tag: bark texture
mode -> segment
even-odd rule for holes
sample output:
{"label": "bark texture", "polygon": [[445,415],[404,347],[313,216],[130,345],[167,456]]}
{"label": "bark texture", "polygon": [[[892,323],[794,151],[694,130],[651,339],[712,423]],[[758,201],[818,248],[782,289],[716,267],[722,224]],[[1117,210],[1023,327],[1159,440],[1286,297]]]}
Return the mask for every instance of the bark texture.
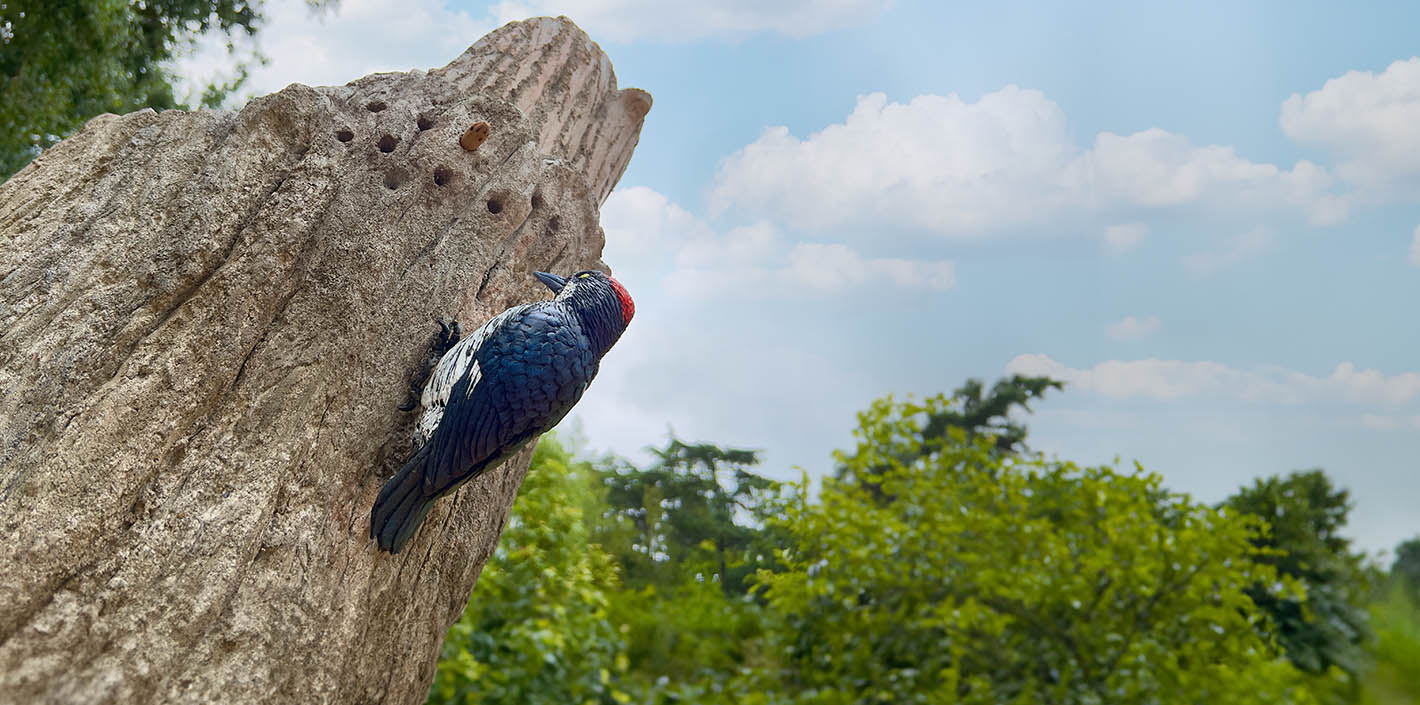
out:
{"label": "bark texture", "polygon": [[[443,633],[456,620],[499,533],[528,462],[526,453],[439,502],[405,553],[390,557],[368,540],[368,512],[379,487],[409,453],[412,416],[398,411],[441,317],[457,317],[468,331],[507,306],[548,295],[530,273],[602,267],[598,209],[630,159],[651,97],[637,89],[619,90],[607,56],[570,20],[542,18],[503,26],[441,70],[371,75],[342,87],[291,86],[232,113],[167,111],[100,116],[0,186],[0,703],[294,702],[422,703]],[[458,140],[478,120],[492,127],[487,141],[470,153]]]}

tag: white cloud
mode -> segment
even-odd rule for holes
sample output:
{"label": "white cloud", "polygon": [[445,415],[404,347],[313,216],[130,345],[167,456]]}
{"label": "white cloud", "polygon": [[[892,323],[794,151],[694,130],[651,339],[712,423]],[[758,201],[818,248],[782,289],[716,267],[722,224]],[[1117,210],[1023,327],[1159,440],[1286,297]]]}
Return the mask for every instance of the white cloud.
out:
{"label": "white cloud", "polygon": [[629,250],[644,249],[679,238],[708,236],[708,228],[694,216],[653,189],[643,186],[617,188],[601,209],[601,223],[607,234],[608,247],[615,246]]}
{"label": "white cloud", "polygon": [[1107,249],[1114,254],[1125,252],[1138,246],[1148,234],[1149,228],[1147,224],[1141,223],[1128,223],[1108,226],[1104,232],[1104,238]]}
{"label": "white cloud", "polygon": [[1420,395],[1420,374],[1410,372],[1388,377],[1377,370],[1357,370],[1352,363],[1347,362],[1339,364],[1331,376],[1326,379],[1327,384],[1336,390],[1348,401],[1359,403],[1376,403],[1399,404],[1408,402]]}
{"label": "white cloud", "polygon": [[1280,124],[1285,134],[1297,141],[1325,146],[1344,160],[1337,169],[1341,177],[1360,186],[1385,192],[1398,187],[1415,186],[1420,173],[1420,56],[1404,61],[1396,61],[1379,74],[1368,71],[1352,71],[1327,81],[1322,88],[1303,95],[1294,94],[1281,105]]}
{"label": "white cloud", "polygon": [[848,118],[800,141],[783,127],[774,128],[723,162],[710,198],[715,209],[733,206],[779,218],[810,229],[846,225],[902,225],[949,234],[969,233],[995,225],[1035,221],[1085,197],[1079,151],[1070,142],[1064,113],[1041,93],[1011,86],[968,104],[956,96],[921,95],[907,104],[889,103],[881,92],[860,97]]}
{"label": "white cloud", "polygon": [[1239,374],[1218,363],[1208,362],[1189,362],[1155,359],[1125,362],[1115,360],[1102,363],[1089,370],[1069,368],[1043,354],[1024,354],[1013,359],[1006,366],[1007,374],[1046,376],[1067,382],[1069,390],[1088,392],[1111,398],[1145,398],[1159,400],[1170,400],[1219,392],[1226,387],[1226,383]]}
{"label": "white cloud", "polygon": [[1420,268],[1420,226],[1417,226],[1412,235],[1412,240],[1409,253],[1409,263]]}
{"label": "white cloud", "polygon": [[1106,335],[1111,338],[1122,341],[1137,341],[1159,330],[1162,322],[1158,316],[1151,315],[1141,318],[1133,316],[1128,316],[1120,320],[1111,323],[1106,326]]}
{"label": "white cloud", "polygon": [[1271,230],[1264,226],[1259,226],[1233,237],[1224,250],[1212,252],[1200,252],[1183,257],[1183,266],[1192,273],[1201,275],[1210,274],[1235,265],[1264,252],[1274,242]]}
{"label": "white cloud", "polygon": [[[737,208],[806,228],[902,226],[949,236],[972,236],[996,228],[1042,222],[1050,218],[1203,205],[1213,209],[1272,212],[1301,210],[1316,222],[1334,222],[1345,216],[1344,201],[1328,192],[1333,181],[1325,169],[1304,160],[1289,170],[1240,158],[1230,146],[1194,146],[1188,139],[1156,128],[1129,135],[1101,132],[1087,150],[1074,143],[1065,113],[1040,91],[1008,86],[969,104],[956,96],[921,95],[905,104],[891,102],[881,93],[862,96],[845,120],[801,139],[776,126],[722,162],[711,193],[712,209]],[[1117,241],[1125,245],[1139,231],[1115,230]]]}
{"label": "white cloud", "polygon": [[1115,399],[1147,399],[1163,401],[1191,398],[1218,397],[1250,401],[1294,404],[1303,402],[1329,400],[1365,405],[1401,405],[1420,399],[1420,374],[1409,372],[1388,376],[1376,370],[1358,370],[1350,361],[1339,364],[1328,377],[1318,377],[1276,367],[1242,370],[1216,362],[1149,359],[1130,361],[1113,360],[1100,363],[1089,369],[1070,368],[1043,354],[1022,354],[1010,361],[1005,368],[1008,374],[1042,375],[1066,381],[1070,389]]}
{"label": "white cloud", "polygon": [[1168,208],[1197,204],[1244,210],[1302,207],[1314,223],[1336,223],[1345,217],[1345,202],[1328,192],[1333,180],[1324,168],[1303,159],[1287,171],[1275,165],[1252,162],[1237,155],[1232,147],[1216,145],[1198,147],[1186,138],[1155,127],[1126,136],[1105,132],[1099,133],[1089,154],[1095,201],[1103,208],[1120,207]]}
{"label": "white cloud", "polygon": [[893,258],[865,258],[846,246],[838,244],[797,243],[788,254],[788,268],[795,282],[822,290],[828,290],[874,282],[883,282],[903,288],[941,291],[954,288],[956,284],[954,264],[949,261],[930,261]]}
{"label": "white cloud", "polygon": [[783,0],[775,2],[759,2],[752,0],[700,0],[696,2],[666,2],[662,0],[507,0],[493,5],[491,13],[500,23],[545,15],[568,15],[597,40],[626,41],[645,39],[668,42],[693,40],[715,35],[739,35],[768,32],[794,37],[806,37],[867,20],[891,4],[886,0]]}
{"label": "white cloud", "polygon": [[951,261],[868,256],[845,243],[789,242],[769,223],[764,221],[719,232],[651,188],[633,187],[614,191],[602,210],[602,222],[608,238],[604,258],[619,274],[626,268],[633,276],[663,276],[671,293],[683,296],[790,296],[835,293],[866,287],[925,292],[950,290],[956,286],[955,266]]}
{"label": "white cloud", "polygon": [[691,247],[695,243],[712,241],[716,236],[705,223],[661,194],[647,187],[617,188],[601,208],[601,222],[606,238],[602,259],[612,267],[615,274],[629,286],[638,281],[648,283],[652,278],[657,279],[672,267],[673,253]]}
{"label": "white cloud", "polygon": [[796,243],[781,257],[774,257],[764,264],[680,269],[667,279],[670,291],[675,294],[694,297],[721,295],[776,297],[836,293],[867,287],[926,292],[950,290],[956,286],[954,263],[947,261],[924,261],[890,258],[865,257],[843,244]]}
{"label": "white cloud", "polygon": [[681,268],[705,268],[722,267],[726,265],[750,265],[761,262],[772,256],[777,248],[779,237],[772,224],[762,221],[751,225],[732,228],[722,237],[717,237],[706,228],[707,237],[696,238],[685,243],[677,255],[676,264]]}
{"label": "white cloud", "polygon": [[[443,0],[407,0],[399,3],[382,0],[342,0],[334,8],[313,12],[303,0],[269,0],[263,7],[264,24],[258,37],[260,51],[270,59],[269,65],[255,67],[243,92],[249,96],[272,93],[294,82],[310,85],[341,85],[374,72],[435,68],[447,64],[497,25],[490,20],[476,19],[467,12],[450,9]],[[225,38],[210,36],[200,42],[196,52],[174,65],[177,72],[188,80],[178,91],[197,89],[212,79],[229,73],[232,62],[226,53]],[[243,43],[238,49],[249,54],[251,45]]]}

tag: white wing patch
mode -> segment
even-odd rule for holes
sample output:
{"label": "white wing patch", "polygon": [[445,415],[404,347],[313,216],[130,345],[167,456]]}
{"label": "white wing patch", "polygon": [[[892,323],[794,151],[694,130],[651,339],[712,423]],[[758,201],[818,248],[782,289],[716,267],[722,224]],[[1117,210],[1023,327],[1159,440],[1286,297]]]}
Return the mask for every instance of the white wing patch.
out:
{"label": "white wing patch", "polygon": [[466,372],[469,379],[468,385],[466,389],[465,398],[471,397],[473,392],[481,378],[481,371],[477,359],[470,360],[470,365]]}
{"label": "white wing patch", "polygon": [[441,421],[451,393],[456,383],[466,375],[470,377],[467,389],[469,396],[481,378],[481,371],[475,358],[476,352],[488,338],[510,318],[522,312],[528,305],[523,305],[508,309],[488,321],[473,333],[467,336],[444,354],[429,377],[421,397],[423,411],[415,429],[415,446],[420,447],[429,440]]}

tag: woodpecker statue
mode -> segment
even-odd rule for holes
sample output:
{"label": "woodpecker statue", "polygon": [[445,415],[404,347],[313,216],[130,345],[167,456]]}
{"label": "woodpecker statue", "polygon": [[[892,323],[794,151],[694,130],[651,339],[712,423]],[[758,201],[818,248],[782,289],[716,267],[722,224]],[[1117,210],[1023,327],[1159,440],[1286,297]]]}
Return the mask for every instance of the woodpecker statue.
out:
{"label": "woodpecker statue", "polygon": [[459,342],[457,324],[441,333],[439,346],[446,348],[429,377],[420,400],[423,410],[415,431],[416,452],[383,487],[372,509],[370,533],[381,549],[397,554],[408,542],[436,500],[512,456],[539,435],[553,428],[575,405],[596,375],[601,357],[615,344],[634,315],[634,304],[625,287],[600,271],[581,271],[569,279],[539,271],[535,276],[556,293],[553,299],[511,307]]}

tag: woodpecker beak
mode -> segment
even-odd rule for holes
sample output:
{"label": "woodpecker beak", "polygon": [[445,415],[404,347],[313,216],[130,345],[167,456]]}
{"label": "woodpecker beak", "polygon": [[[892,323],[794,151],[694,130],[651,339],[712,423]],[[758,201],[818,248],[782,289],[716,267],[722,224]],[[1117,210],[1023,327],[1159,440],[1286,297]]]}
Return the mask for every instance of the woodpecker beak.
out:
{"label": "woodpecker beak", "polygon": [[566,283],[566,279],[557,275],[545,272],[537,271],[534,275],[543,283],[555,293],[559,293]]}

